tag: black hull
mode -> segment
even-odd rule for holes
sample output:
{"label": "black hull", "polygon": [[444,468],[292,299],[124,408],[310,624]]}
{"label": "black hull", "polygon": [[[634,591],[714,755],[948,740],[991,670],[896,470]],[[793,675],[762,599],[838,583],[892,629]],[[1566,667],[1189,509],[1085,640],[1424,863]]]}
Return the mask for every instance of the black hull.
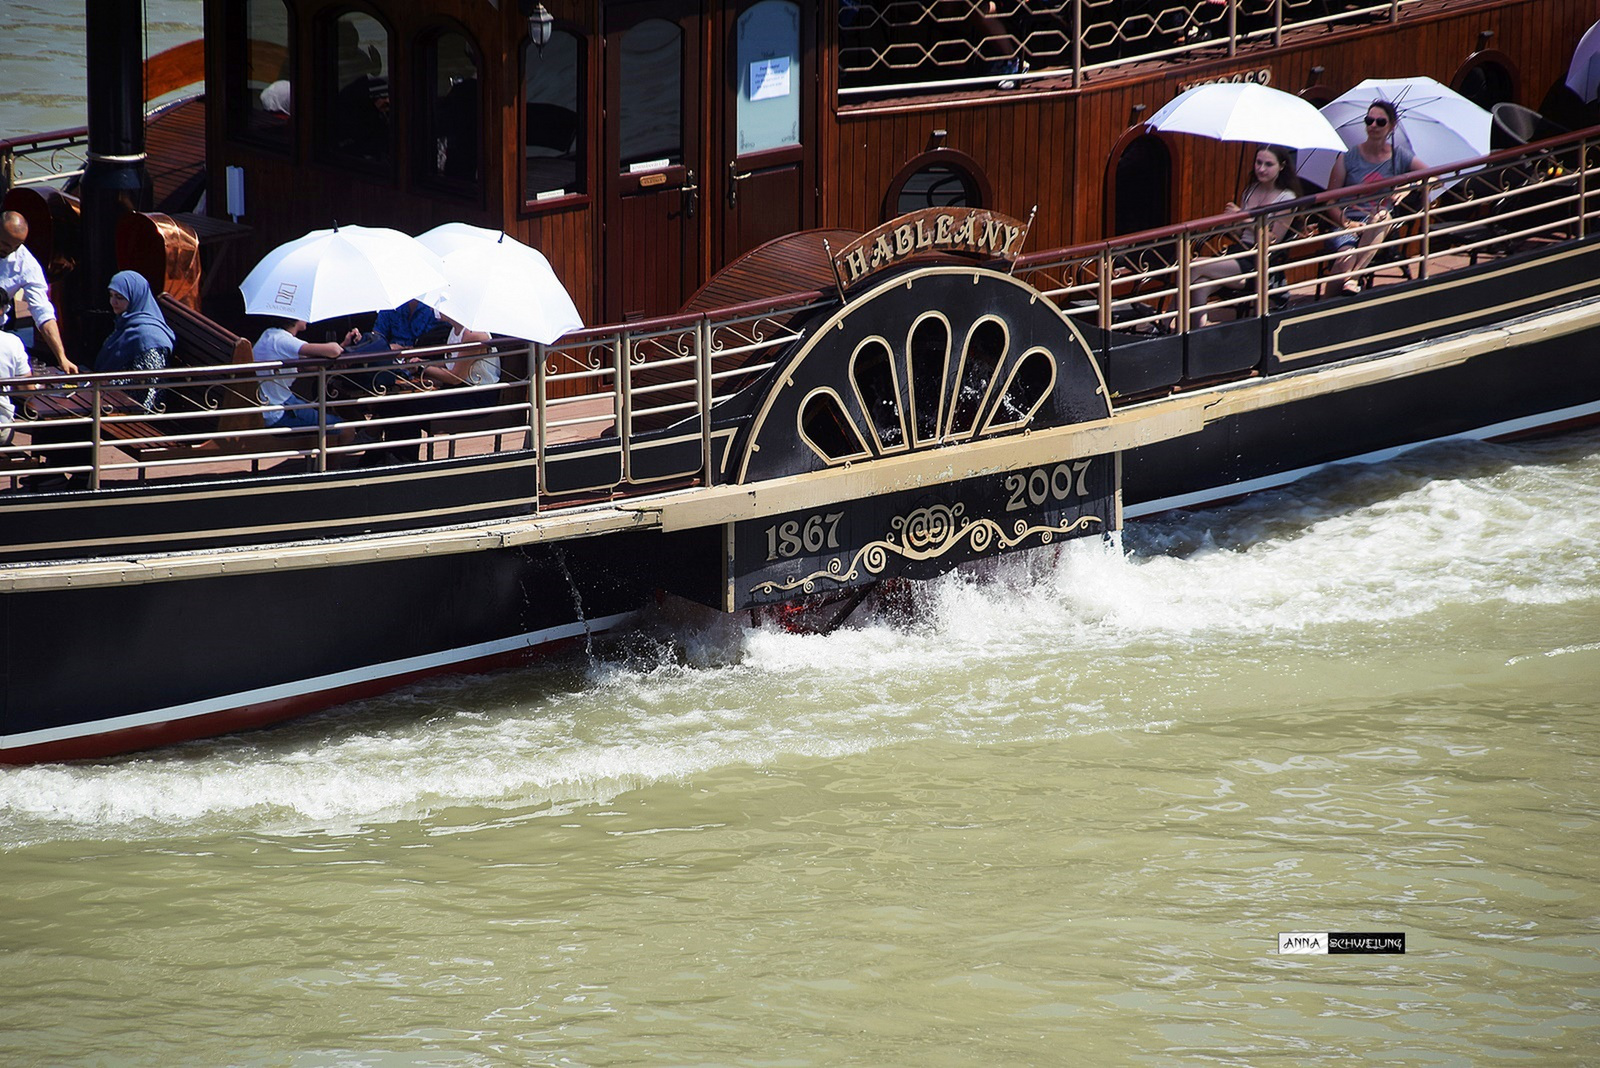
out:
{"label": "black hull", "polygon": [[549,546],[479,551],[359,564],[7,594],[4,603],[5,725],[0,761],[15,763],[99,757],[283,721],[435,675],[509,667],[616,625],[649,602],[671,569],[706,567],[716,547],[705,534],[624,533]]}
{"label": "black hull", "polygon": [[[1411,447],[1456,437],[1509,438],[1534,432],[1576,428],[1600,417],[1600,362],[1593,359],[1597,340],[1592,334],[1531,343],[1410,378],[1389,381],[1241,415],[1213,424],[1194,434],[1133,450],[1124,455],[1123,482],[1125,512],[1131,519],[1172,508],[1202,505],[1285,484],[1332,463],[1381,460]],[[1196,478],[1200,471],[1215,473],[1213,478]]]}

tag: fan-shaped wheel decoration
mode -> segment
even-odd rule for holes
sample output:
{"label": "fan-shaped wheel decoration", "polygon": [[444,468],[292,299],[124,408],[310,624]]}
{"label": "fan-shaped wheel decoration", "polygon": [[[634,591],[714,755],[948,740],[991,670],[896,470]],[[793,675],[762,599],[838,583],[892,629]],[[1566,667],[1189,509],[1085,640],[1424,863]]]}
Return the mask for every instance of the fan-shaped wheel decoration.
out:
{"label": "fan-shaped wheel decoration", "polygon": [[[987,439],[1106,418],[1111,413],[1104,381],[1079,333],[1048,299],[1009,276],[986,270],[938,267],[913,271],[876,286],[816,324],[782,365],[736,452],[735,481],[756,488],[773,480],[846,466],[869,479],[873,461],[925,451],[968,448]],[[1036,466],[910,490],[886,485],[882,493],[835,502],[812,511],[741,522],[732,527],[730,607],[739,608],[863,586],[892,575],[927,577],[969,560],[1110,529],[1115,525],[1116,457],[1055,456],[1042,449]]]}

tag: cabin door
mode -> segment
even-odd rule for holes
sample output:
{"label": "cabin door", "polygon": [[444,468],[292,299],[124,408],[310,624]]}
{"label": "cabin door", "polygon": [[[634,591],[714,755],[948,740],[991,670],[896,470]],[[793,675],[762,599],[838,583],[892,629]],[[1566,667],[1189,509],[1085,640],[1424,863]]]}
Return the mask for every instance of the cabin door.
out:
{"label": "cabin door", "polygon": [[698,59],[703,41],[700,0],[609,3],[604,9],[606,110],[605,317],[617,321],[672,313],[698,288],[702,273],[700,232],[703,226],[701,132],[704,128]]}
{"label": "cabin door", "polygon": [[770,239],[814,225],[815,197],[810,129],[814,126],[815,49],[805,45],[815,37],[811,13],[819,6],[786,0],[749,0],[728,6],[717,37],[723,42],[722,81],[719,90],[724,162],[708,184],[719,192],[710,208],[720,224],[715,235],[718,268]]}

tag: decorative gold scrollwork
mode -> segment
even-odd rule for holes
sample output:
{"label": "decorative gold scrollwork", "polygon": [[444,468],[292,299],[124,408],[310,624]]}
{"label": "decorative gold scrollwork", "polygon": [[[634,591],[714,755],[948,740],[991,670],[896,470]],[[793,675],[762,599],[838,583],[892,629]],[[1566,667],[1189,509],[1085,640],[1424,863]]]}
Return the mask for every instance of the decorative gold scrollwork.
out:
{"label": "decorative gold scrollwork", "polygon": [[1008,536],[1003,526],[990,519],[964,520],[965,506],[959,502],[951,505],[938,504],[920,507],[890,520],[892,530],[898,532],[868,543],[857,550],[846,565],[839,556],[830,560],[825,568],[786,582],[768,581],[755,584],[753,592],[763,594],[799,592],[803,594],[815,593],[820,582],[845,584],[860,578],[863,570],[872,576],[884,573],[891,554],[914,562],[940,558],[965,544],[976,553],[1011,549],[1030,537],[1038,536],[1042,545],[1087,529],[1093,524],[1105,525],[1104,518],[1086,515],[1056,526],[1034,525],[1019,519]]}

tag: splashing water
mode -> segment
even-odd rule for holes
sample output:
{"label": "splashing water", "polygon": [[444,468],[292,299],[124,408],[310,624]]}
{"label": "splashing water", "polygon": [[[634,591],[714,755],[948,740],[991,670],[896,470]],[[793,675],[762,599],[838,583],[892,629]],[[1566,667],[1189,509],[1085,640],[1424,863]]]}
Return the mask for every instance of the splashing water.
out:
{"label": "splashing water", "polygon": [[[421,816],[464,805],[543,813],[731,766],[759,767],[788,757],[823,759],[931,738],[973,745],[1163,727],[1207,707],[1291,702],[1326,663],[1406,657],[1404,670],[1425,673],[1448,653],[1428,647],[1443,631],[1518,613],[1593,621],[1600,592],[1600,434],[1513,446],[1462,444],[1424,450],[1383,465],[1341,468],[1225,509],[1160,516],[1128,528],[1121,551],[1090,539],[991,563],[981,582],[961,573],[925,585],[918,617],[907,624],[865,616],[824,637],[753,628],[711,612],[689,623],[661,618],[632,633],[586,642],[586,653],[517,673],[433,682],[282,728],[90,765],[0,769],[0,849],[53,838],[159,836],[195,830],[299,832]],[[1570,629],[1554,636],[1547,655],[1522,654],[1499,663],[1523,669],[1591,654],[1600,644],[1573,640]]]}

